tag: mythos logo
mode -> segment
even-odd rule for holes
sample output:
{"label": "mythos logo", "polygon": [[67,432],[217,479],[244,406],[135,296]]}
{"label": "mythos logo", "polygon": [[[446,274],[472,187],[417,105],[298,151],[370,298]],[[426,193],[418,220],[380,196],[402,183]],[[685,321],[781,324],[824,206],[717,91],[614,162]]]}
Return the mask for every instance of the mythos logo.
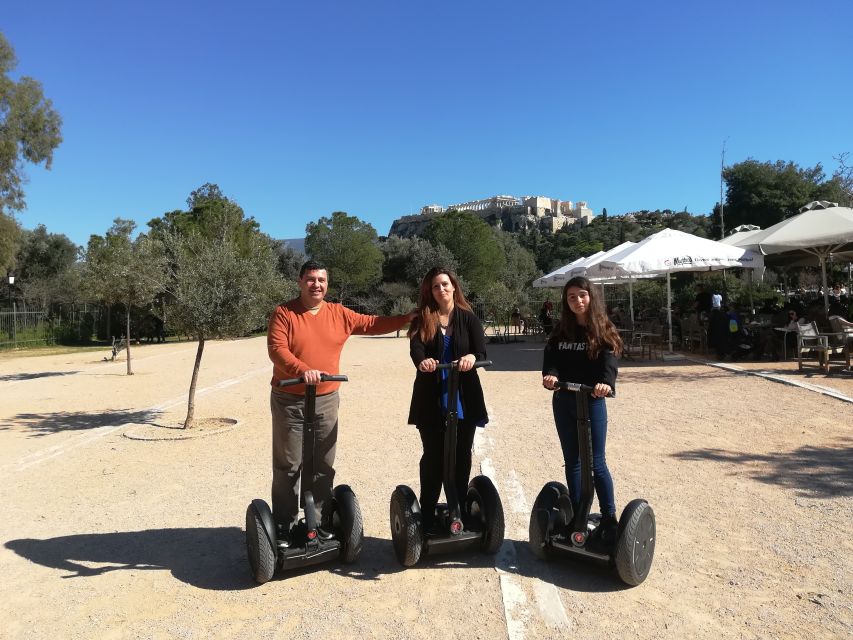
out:
{"label": "mythos logo", "polygon": [[671,259],[666,259],[664,262],[665,266],[672,266],[693,265],[694,259],[690,256],[684,256],[680,257],[674,257]]}

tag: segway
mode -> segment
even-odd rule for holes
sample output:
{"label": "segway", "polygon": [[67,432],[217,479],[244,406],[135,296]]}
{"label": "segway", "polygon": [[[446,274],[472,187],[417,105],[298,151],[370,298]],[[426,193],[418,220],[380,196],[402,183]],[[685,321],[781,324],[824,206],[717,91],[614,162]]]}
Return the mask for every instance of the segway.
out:
{"label": "segway", "polygon": [[533,505],[529,525],[529,544],[533,554],[542,559],[550,559],[560,554],[572,555],[614,566],[621,580],[631,586],[641,584],[648,575],[653,560],[656,538],[655,516],[651,506],[643,499],[632,500],[624,509],[618,522],[616,542],[608,544],[597,531],[602,516],[590,513],[594,494],[591,432],[588,398],[594,387],[575,383],[559,382],[555,388],[576,392],[578,433],[581,468],[581,491],[579,512],[574,513],[567,487],[559,482],[549,482],[542,488]]}
{"label": "segway", "polygon": [[[290,544],[278,539],[277,532],[271,509],[263,499],[254,499],[246,510],[246,542],[251,573],[258,584],[264,584],[272,578],[276,570],[285,570],[317,564],[339,558],[345,563],[352,563],[359,557],[363,542],[363,528],[361,511],[356,496],[348,485],[340,485],[334,488],[332,500],[332,537],[324,540],[319,534],[314,498],[310,489],[305,488],[304,479],[313,477],[315,454],[315,431],[319,422],[315,411],[316,385],[305,384],[302,470],[300,480],[300,506],[305,514],[290,532]],[[321,381],[347,382],[347,376],[321,374]],[[305,382],[302,378],[279,381],[279,387],[285,387]]]}
{"label": "segway", "polygon": [[[429,531],[423,531],[420,505],[412,489],[404,485],[398,485],[392,494],[390,504],[390,522],[393,545],[397,559],[405,567],[413,567],[424,555],[478,548],[488,554],[496,553],[504,541],[504,515],[501,500],[493,483],[487,476],[479,475],[471,479],[461,505],[455,480],[458,414],[457,409],[459,378],[458,361],[437,365],[437,370],[449,370],[448,383],[448,410],[444,427],[443,485],[447,503],[437,504],[435,512],[435,526]],[[476,361],[473,368],[492,365],[492,361]]]}

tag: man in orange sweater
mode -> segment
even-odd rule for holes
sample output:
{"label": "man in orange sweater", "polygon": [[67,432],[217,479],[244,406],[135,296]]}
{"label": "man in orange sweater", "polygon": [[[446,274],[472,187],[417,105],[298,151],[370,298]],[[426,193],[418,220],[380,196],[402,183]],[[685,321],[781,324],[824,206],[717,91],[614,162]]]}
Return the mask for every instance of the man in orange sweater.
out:
{"label": "man in orange sweater", "polygon": [[331,537],[330,513],[337,435],[339,398],[337,390],[341,383],[320,381],[321,374],[338,374],[340,354],[348,337],[353,334],[378,335],[401,329],[415,317],[415,310],[405,315],[383,317],[359,314],[339,304],[324,302],[328,286],[327,268],[314,261],[308,261],[301,267],[299,279],[300,296],[278,306],[270,317],[268,328],[268,352],[273,364],[271,403],[273,434],[273,463],[272,508],[280,539],[287,543],[289,531],[298,519],[298,482],[302,464],[302,446],[304,385],[287,387],[287,392],[279,391],[278,380],[301,377],[308,383],[317,385],[316,412],[320,422],[316,432],[316,459],[314,478],[305,480],[312,491],[321,526],[319,534],[325,538]]}

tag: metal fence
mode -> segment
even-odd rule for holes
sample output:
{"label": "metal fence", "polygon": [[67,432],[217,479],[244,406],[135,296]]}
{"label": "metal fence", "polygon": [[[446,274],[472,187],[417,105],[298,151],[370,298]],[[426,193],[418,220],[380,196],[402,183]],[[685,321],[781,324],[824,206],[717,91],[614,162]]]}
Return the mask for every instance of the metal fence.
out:
{"label": "metal fence", "polygon": [[47,313],[43,311],[14,311],[0,312],[0,349],[10,349],[40,345],[54,343],[54,331]]}

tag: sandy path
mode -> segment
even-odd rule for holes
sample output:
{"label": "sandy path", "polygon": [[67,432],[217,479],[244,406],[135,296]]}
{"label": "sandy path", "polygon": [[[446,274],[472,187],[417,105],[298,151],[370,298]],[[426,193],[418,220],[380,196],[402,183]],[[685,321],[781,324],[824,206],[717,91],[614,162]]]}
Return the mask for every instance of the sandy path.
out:
{"label": "sandy path", "polygon": [[614,575],[571,562],[545,564],[534,559],[525,545],[529,507],[544,481],[564,476],[547,394],[538,384],[540,344],[493,345],[489,352],[496,365],[482,375],[492,422],[477,438],[477,461],[497,482],[507,515],[507,543],[499,556],[449,556],[403,571],[394,558],[388,526],[388,497],[398,482],[417,487],[418,437],[405,423],[413,372],[403,338],[353,338],[345,349],[342,368],[352,379],[344,388],[337,482],[350,484],[358,494],[365,520],[366,547],[358,563],[347,567],[334,563],[292,573],[259,588],[251,581],[246,564],[242,528],[246,503],[269,492],[268,364],[262,339],[211,343],[205,353],[196,415],[239,418],[241,424],[230,433],[185,441],[141,442],[121,437],[128,424],[179,422],[195,350],[188,343],[147,346],[134,351],[134,377],[124,376],[124,363],[102,363],[96,353],[0,359],[0,551],[2,636],[13,638],[162,638],[253,637],[476,638],[639,637],[803,637],[849,637],[853,631],[853,406],[809,391],[698,364],[679,362],[625,366],[620,374],[618,398],[610,402],[609,460],[620,508],[633,497],[646,497],[655,509],[660,537],[650,578],[638,588],[624,589]]}

